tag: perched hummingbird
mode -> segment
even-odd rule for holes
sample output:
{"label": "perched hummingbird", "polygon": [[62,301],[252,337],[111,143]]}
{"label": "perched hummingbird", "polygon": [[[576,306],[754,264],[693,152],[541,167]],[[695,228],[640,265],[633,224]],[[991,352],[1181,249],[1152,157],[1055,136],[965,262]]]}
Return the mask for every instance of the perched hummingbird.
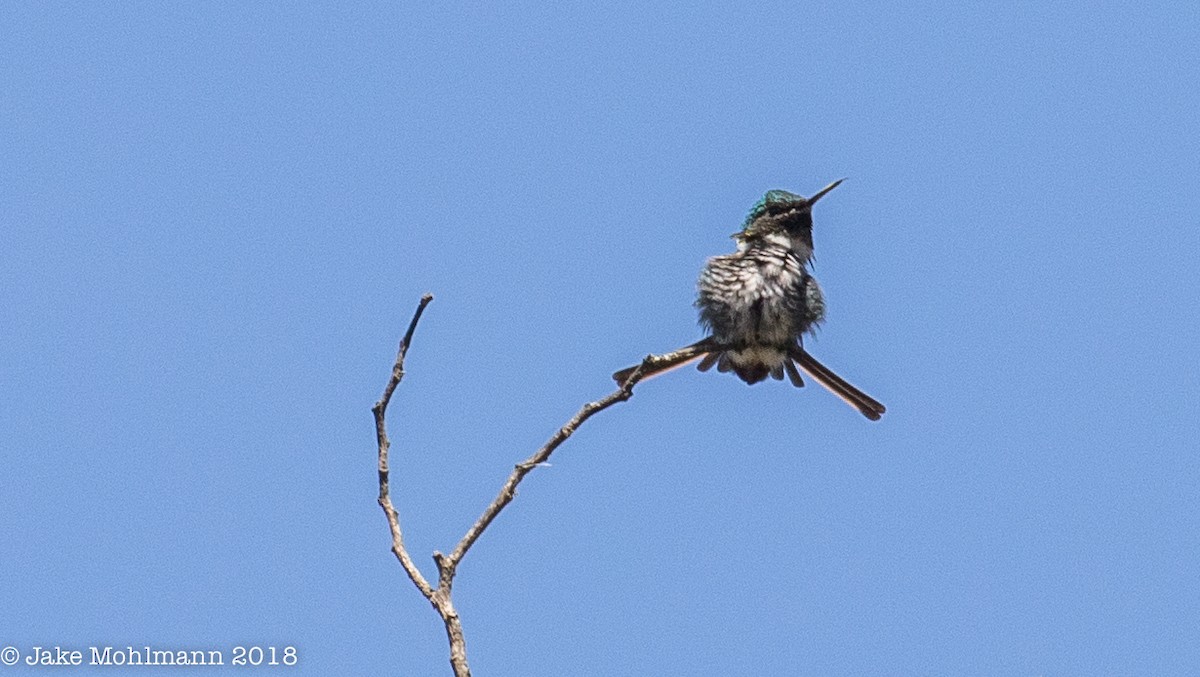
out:
{"label": "perched hummingbird", "polygon": [[[740,232],[732,236],[737,242],[737,252],[710,258],[699,277],[697,305],[701,324],[711,333],[708,337],[677,352],[682,358],[658,364],[642,377],[652,376],[699,359],[699,370],[707,371],[715,364],[720,372],[732,371],[749,385],[771,378],[782,380],[785,373],[796,388],[804,385],[797,367],[873,421],[880,419],[886,407],[859,390],[813,358],[802,346],[803,334],[812,332],[825,316],[825,303],[821,289],[809,270],[813,253],[812,206],[843,181],[838,179],[809,199],[783,190],[771,190],[752,208]],[[637,367],[629,367],[612,375],[622,385]]]}

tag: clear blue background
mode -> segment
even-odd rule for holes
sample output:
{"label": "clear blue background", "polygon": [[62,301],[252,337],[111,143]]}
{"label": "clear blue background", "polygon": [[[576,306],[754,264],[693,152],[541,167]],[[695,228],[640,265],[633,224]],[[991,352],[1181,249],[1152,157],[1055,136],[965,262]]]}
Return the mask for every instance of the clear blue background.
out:
{"label": "clear blue background", "polygon": [[857,3],[742,3],[698,9],[671,3],[333,4],[5,3],[0,20],[0,645],[229,647],[250,644],[299,647],[299,674],[449,675],[444,629],[393,559],[377,495],[371,406],[385,384],[398,340],[422,292],[434,292],[391,412],[395,496],[415,559],[433,576],[432,550],[449,551],[509,473],[583,403],[610,392],[612,370],[696,339],[693,281],[707,256],[727,251],[746,210],[770,187],[810,194],[834,178],[850,177],[817,208],[817,268],[831,311],[811,351],[890,407],[882,423],[870,423],[826,392],[684,370],[642,385],[633,399],[593,419],[523,485],[519,496],[464,561],[455,590],[476,675],[1159,675],[1200,673],[1199,220],[1200,208],[1200,14],[1193,3],[917,3],[904,10]]}

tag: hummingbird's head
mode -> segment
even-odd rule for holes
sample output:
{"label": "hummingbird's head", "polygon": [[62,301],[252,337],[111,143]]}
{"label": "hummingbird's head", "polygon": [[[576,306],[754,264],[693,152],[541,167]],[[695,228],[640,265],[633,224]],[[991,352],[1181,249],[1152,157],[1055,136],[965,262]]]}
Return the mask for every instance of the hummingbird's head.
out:
{"label": "hummingbird's head", "polygon": [[818,200],[841,183],[845,179],[840,179],[827,186],[810,198],[805,197],[783,190],[770,190],[764,196],[751,210],[744,223],[743,230],[735,236],[741,245],[752,239],[785,236],[792,247],[804,258],[810,257],[813,248],[812,231],[812,208]]}

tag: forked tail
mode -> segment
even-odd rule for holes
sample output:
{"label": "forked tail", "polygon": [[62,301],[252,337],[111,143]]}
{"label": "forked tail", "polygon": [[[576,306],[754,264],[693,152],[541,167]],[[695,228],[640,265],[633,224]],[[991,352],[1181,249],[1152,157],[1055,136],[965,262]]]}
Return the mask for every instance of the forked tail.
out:
{"label": "forked tail", "polygon": [[[886,411],[885,406],[848,382],[818,361],[798,343],[788,348],[783,364],[773,368],[763,366],[761,374],[755,373],[752,378],[742,376],[749,384],[765,379],[768,374],[777,379],[782,378],[784,372],[795,386],[802,387],[803,382],[797,370],[797,366],[821,385],[863,414],[867,419],[878,421]],[[642,363],[614,372],[613,378],[619,386],[623,386],[636,370],[644,365],[640,380],[645,380],[702,359],[698,369],[706,371],[716,364],[721,371],[729,371],[735,367],[726,358],[726,346],[716,343],[709,337],[673,352],[651,357]]]}

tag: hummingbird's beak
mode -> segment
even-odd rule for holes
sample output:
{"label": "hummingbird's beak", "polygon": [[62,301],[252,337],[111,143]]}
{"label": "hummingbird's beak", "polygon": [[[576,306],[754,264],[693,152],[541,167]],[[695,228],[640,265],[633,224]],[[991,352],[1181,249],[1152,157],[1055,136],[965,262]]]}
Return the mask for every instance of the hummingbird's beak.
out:
{"label": "hummingbird's beak", "polygon": [[813,196],[807,200],[809,206],[813,205],[822,197],[842,183],[845,179],[844,178],[835,181],[828,185]]}

